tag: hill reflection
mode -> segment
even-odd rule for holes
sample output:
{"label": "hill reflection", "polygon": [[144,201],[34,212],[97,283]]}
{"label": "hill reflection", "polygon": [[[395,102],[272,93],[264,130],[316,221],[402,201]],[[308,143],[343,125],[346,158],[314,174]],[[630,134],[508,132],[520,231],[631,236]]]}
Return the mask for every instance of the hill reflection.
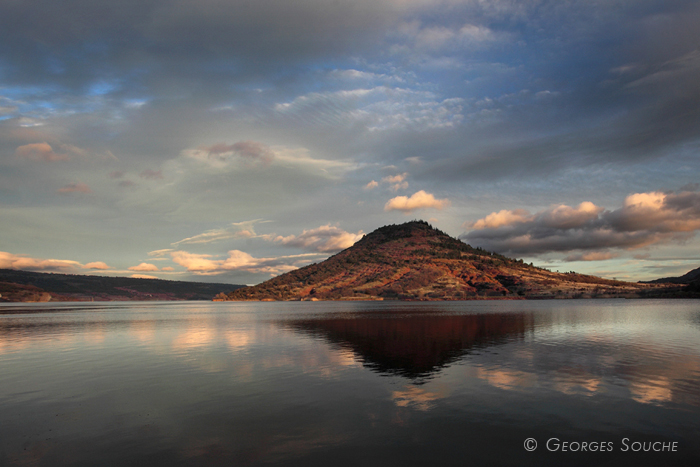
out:
{"label": "hill reflection", "polygon": [[350,317],[323,319],[309,319],[288,321],[283,324],[298,332],[320,337],[329,342],[351,350],[362,361],[363,365],[379,373],[397,375],[419,380],[428,378],[468,353],[522,338],[524,334],[534,328],[532,313],[499,313],[495,314],[450,315],[430,315],[422,314],[415,316],[403,314],[391,316],[354,315]]}

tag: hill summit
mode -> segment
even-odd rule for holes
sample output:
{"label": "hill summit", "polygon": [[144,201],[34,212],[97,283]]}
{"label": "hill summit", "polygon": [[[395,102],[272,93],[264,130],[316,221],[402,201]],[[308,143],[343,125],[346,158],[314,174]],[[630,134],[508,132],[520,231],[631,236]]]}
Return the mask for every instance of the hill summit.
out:
{"label": "hill summit", "polygon": [[217,295],[217,300],[344,300],[352,299],[455,300],[486,298],[570,298],[600,296],[633,296],[646,289],[651,289],[659,286],[610,280],[574,273],[557,273],[477,248],[451,237],[423,221],[412,221],[407,223],[382,227],[365,236],[354,245],[320,263],[310,265],[281,275],[255,286],[242,288],[225,295]]}

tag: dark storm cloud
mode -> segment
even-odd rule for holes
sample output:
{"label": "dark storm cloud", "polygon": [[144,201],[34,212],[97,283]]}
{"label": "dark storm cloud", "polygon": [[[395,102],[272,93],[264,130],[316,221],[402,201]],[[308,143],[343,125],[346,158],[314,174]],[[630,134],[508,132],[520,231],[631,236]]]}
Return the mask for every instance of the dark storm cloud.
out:
{"label": "dark storm cloud", "polygon": [[[592,164],[625,163],[648,160],[668,154],[686,143],[698,140],[700,123],[700,29],[689,25],[700,23],[700,3],[680,2],[612,2],[608,5],[592,5],[588,2],[562,2],[554,9],[552,2],[543,2],[536,15],[529,14],[526,1],[518,25],[514,27],[528,43],[519,49],[523,56],[514,60],[523,67],[515,74],[509,75],[512,91],[529,90],[518,100],[503,101],[503,97],[514,94],[491,95],[487,103],[482,102],[481,111],[465,115],[466,127],[461,135],[437,138],[437,143],[417,135],[409,136],[405,146],[409,154],[428,153],[436,162],[428,168],[425,177],[455,180],[510,177],[514,175],[536,176],[570,167],[586,167]],[[495,89],[479,86],[486,96]],[[545,61],[534,55],[547,56]]]}
{"label": "dark storm cloud", "polygon": [[[700,228],[700,193],[687,191],[676,193],[655,192],[633,194],[626,198],[622,207],[613,211],[608,211],[589,202],[585,202],[574,208],[564,205],[559,205],[532,215],[524,210],[503,210],[492,214],[470,225],[471,231],[460,237],[471,244],[501,253],[533,255],[578,250],[603,250],[613,248],[634,249],[667,242],[688,240]],[[603,251],[592,254],[570,255],[569,260],[601,260],[613,257],[612,253]]]}
{"label": "dark storm cloud", "polygon": [[262,71],[281,70],[298,62],[357,49],[373,43],[391,18],[390,13],[396,8],[391,2],[347,1],[330,3],[320,0],[288,1],[284,0],[240,1],[204,0],[128,0],[117,2],[101,2],[90,0],[55,1],[39,0],[31,2],[4,1],[0,18],[0,47],[4,79],[21,85],[55,83],[70,87],[93,87],[94,92],[109,91],[132,82],[144,85],[171,75],[173,79],[200,82],[211,77],[234,76]]}

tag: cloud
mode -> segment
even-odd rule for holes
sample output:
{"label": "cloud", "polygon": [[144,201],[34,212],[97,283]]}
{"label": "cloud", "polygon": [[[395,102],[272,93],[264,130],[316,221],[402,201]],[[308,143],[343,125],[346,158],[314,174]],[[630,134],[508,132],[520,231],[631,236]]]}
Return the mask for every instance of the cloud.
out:
{"label": "cloud", "polygon": [[222,143],[217,143],[213,145],[200,147],[199,150],[193,153],[193,157],[200,159],[206,159],[210,161],[216,161],[221,163],[230,161],[231,157],[236,156],[248,163],[258,162],[268,166],[274,158],[274,153],[269,147],[262,143],[254,141],[246,140],[229,145]]}
{"label": "cloud", "polygon": [[190,272],[200,275],[215,275],[224,273],[228,271],[242,271],[256,274],[261,273],[276,275],[293,270],[309,263],[312,257],[318,256],[314,254],[307,254],[287,256],[272,258],[256,258],[245,252],[238,250],[230,250],[226,259],[213,259],[213,255],[203,254],[195,254],[184,251],[174,251],[170,253],[174,262],[184,267]]}
{"label": "cloud", "polygon": [[409,386],[400,391],[393,391],[391,397],[394,403],[399,407],[411,407],[420,411],[427,411],[431,409],[435,406],[435,402],[445,397],[437,393],[428,392],[424,389],[414,386]]}
{"label": "cloud", "polygon": [[158,277],[150,275],[140,274],[133,274],[128,277],[140,279],[158,279]]}
{"label": "cloud", "polygon": [[233,223],[228,227],[220,229],[213,229],[197,235],[172,243],[171,245],[175,246],[181,244],[190,244],[209,243],[236,238],[251,238],[257,236],[254,230],[254,224],[260,222],[261,218],[256,220]]}
{"label": "cloud", "polygon": [[503,210],[496,212],[490,214],[483,219],[481,219],[474,223],[471,227],[475,229],[496,228],[503,226],[527,221],[529,214],[526,210],[519,209],[513,211],[507,210]]}
{"label": "cloud", "polygon": [[612,259],[619,257],[619,253],[607,252],[599,252],[595,251],[593,252],[583,253],[571,255],[567,256],[564,260],[569,262],[580,261],[602,261]]}
{"label": "cloud", "polygon": [[195,254],[184,251],[173,251],[170,254],[174,262],[188,269],[188,271],[202,274],[210,272],[214,272],[215,273],[222,270],[222,261],[212,260],[212,255],[202,254]]}
{"label": "cloud", "polygon": [[24,255],[19,255],[0,251],[0,269],[8,269],[38,271],[50,271],[67,273],[80,274],[82,270],[90,269],[95,270],[113,269],[105,263],[100,261],[83,264],[77,261],[54,259],[43,259],[35,258]]}
{"label": "cloud", "polygon": [[275,104],[275,110],[279,116],[308,124],[326,127],[343,126],[363,128],[372,133],[393,130],[407,130],[424,131],[454,128],[463,122],[464,99],[453,97],[442,99],[432,92],[417,89],[381,86],[370,88],[363,88],[335,91],[314,92],[298,96],[291,101]]}
{"label": "cloud", "polygon": [[114,179],[118,179],[122,178],[125,174],[125,172],[121,171],[113,171],[109,173],[109,178]]}
{"label": "cloud", "polygon": [[152,264],[151,264],[143,262],[138,265],[127,268],[132,271],[147,272],[151,272],[158,271],[158,267]]}
{"label": "cloud", "polygon": [[369,182],[364,186],[365,191],[366,190],[371,190],[377,187],[378,187],[379,183],[374,180],[373,180]]}
{"label": "cloud", "polygon": [[[480,45],[505,39],[506,34],[498,34],[487,27],[468,23],[457,27],[451,27],[440,25],[422,27],[418,20],[399,26],[398,32],[408,44],[412,42],[411,52],[419,51],[423,53],[433,54],[446,49],[452,49],[466,47],[474,48]],[[400,47],[393,50],[401,50]]]}
{"label": "cloud", "polygon": [[19,157],[34,160],[38,160],[48,162],[65,161],[69,159],[68,154],[57,154],[48,143],[44,142],[42,143],[33,143],[17,147],[14,154]]}
{"label": "cloud", "polygon": [[151,169],[145,169],[140,173],[140,177],[147,180],[156,180],[163,179],[163,176],[162,171],[155,171]]}
{"label": "cloud", "polygon": [[353,245],[363,237],[363,232],[351,233],[345,231],[337,227],[325,225],[315,229],[305,230],[299,236],[291,235],[285,237],[281,236],[267,235],[266,238],[276,243],[288,246],[293,246],[312,251],[321,252],[335,252],[343,250]]}
{"label": "cloud", "polygon": [[[700,115],[698,0],[646,0],[643,7],[629,1],[598,2],[594,9],[585,1],[439,0],[319,0],[250,2],[243,10],[237,2],[182,0],[127,1],[126,8],[111,8],[107,2],[73,0],[71,10],[50,0],[0,3],[0,31],[12,41],[2,41],[3,75],[0,105],[15,113],[0,116],[0,154],[6,156],[0,168],[0,193],[15,217],[2,221],[4,242],[32,255],[54,235],[57,249],[94,248],[73,232],[101,234],[110,220],[120,220],[130,252],[94,255],[124,270],[134,262],[118,265],[126,257],[137,258],[151,234],[189,241],[216,239],[231,212],[245,219],[263,216],[285,224],[283,235],[351,217],[366,231],[383,223],[363,210],[377,191],[386,192],[383,200],[422,189],[453,200],[477,199],[489,207],[480,217],[503,208],[525,207],[532,213],[560,200],[548,194],[566,191],[572,210],[584,199],[614,209],[621,203],[599,201],[613,193],[624,194],[690,182],[700,166],[696,156]],[[75,206],[50,199],[56,189],[78,180],[94,188],[95,215],[74,216]],[[86,162],[57,141],[116,153],[120,161]],[[483,222],[496,230],[507,229],[521,212],[505,210],[497,227],[498,215]],[[409,178],[389,186],[380,177],[411,170]],[[160,173],[168,183],[139,178],[144,168]],[[274,154],[266,170],[238,170],[248,163],[256,169],[265,167],[266,147]],[[15,158],[16,149],[33,144],[49,146],[32,150]],[[380,185],[371,192],[361,191],[367,177]],[[303,160],[292,153],[300,148],[314,156]],[[41,219],[41,231],[21,218]],[[106,176],[119,168],[127,173],[111,180]],[[518,204],[497,205],[499,199],[518,199]],[[259,256],[274,256],[274,252],[251,252]],[[289,148],[284,159],[279,144]],[[583,194],[600,191],[595,199]]]}
{"label": "cloud", "polygon": [[170,255],[168,254],[174,251],[174,249],[159,249],[161,250],[156,250],[148,252],[148,256],[152,256],[157,258],[161,258]]}
{"label": "cloud", "polygon": [[72,183],[65,186],[57,190],[57,193],[63,194],[78,193],[83,193],[88,194],[93,192],[90,187],[83,183],[77,182],[79,183]]}
{"label": "cloud", "polygon": [[80,262],[68,260],[48,259],[39,259],[0,251],[0,269],[10,269],[36,271],[49,271],[72,272],[84,267]]}
{"label": "cloud", "polygon": [[577,207],[558,205],[534,214],[521,210],[509,211],[505,210],[492,214],[469,225],[473,230],[459,237],[472,244],[505,254],[537,255],[553,252],[601,250],[585,254],[569,256],[570,260],[599,260],[612,258],[614,254],[604,250],[612,248],[635,249],[658,244],[688,240],[700,228],[700,193],[693,191],[674,192],[652,192],[632,194],[626,197],[621,208],[609,211],[588,202],[583,202]]}
{"label": "cloud", "polygon": [[390,184],[393,191],[397,191],[400,189],[404,189],[408,188],[408,184],[405,180],[409,173],[404,173],[391,176],[387,176],[382,178],[382,182]]}
{"label": "cloud", "polygon": [[399,210],[407,213],[417,209],[434,208],[439,210],[442,209],[450,204],[449,199],[436,199],[433,194],[428,193],[421,189],[410,197],[400,196],[393,198],[386,203],[384,207],[385,211]]}

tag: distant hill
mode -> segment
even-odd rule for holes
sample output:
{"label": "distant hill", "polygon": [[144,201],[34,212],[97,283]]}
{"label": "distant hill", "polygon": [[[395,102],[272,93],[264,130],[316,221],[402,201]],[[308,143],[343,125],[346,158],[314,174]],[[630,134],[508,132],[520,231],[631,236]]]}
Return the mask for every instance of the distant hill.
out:
{"label": "distant hill", "polygon": [[50,301],[77,301],[144,300],[209,300],[217,294],[230,292],[242,287],[242,285],[207,283],[116,277],[41,273],[4,269],[0,269],[0,301],[29,302]]}
{"label": "distant hill", "polygon": [[661,283],[684,284],[689,284],[700,279],[700,268],[696,268],[681,276],[675,277],[668,277],[652,280],[647,283]]}
{"label": "distant hill", "polygon": [[242,288],[216,298],[223,300],[316,300],[359,299],[372,300],[393,299],[416,300],[447,300],[497,298],[563,298],[635,296],[665,286],[654,284],[629,283],[574,273],[557,273],[470,246],[434,228],[424,221],[413,221],[404,224],[384,226],[365,236],[353,246],[321,262],[279,276],[255,286]]}
{"label": "distant hill", "polygon": [[673,298],[700,298],[700,268],[696,268],[681,276],[675,277],[666,277],[647,282],[651,284],[671,284],[676,285],[676,288],[670,287],[659,293],[659,298],[665,298],[670,296]]}

